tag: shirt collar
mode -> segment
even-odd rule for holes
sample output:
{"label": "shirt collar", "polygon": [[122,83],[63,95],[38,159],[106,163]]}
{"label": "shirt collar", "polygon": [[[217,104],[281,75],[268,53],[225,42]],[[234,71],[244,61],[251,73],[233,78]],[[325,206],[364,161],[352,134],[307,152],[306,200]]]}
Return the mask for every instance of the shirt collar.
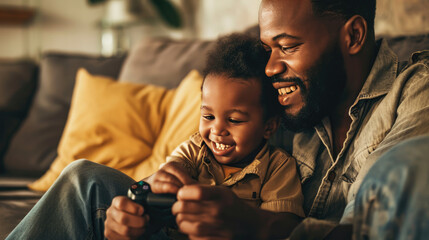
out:
{"label": "shirt collar", "polygon": [[[228,186],[234,184],[238,181],[242,179],[248,174],[253,174],[258,175],[260,179],[262,185],[270,160],[270,155],[269,146],[267,141],[251,163],[242,169],[241,171],[234,174],[227,180],[222,184]],[[205,144],[200,134],[197,132],[191,136],[191,141],[202,148]],[[206,153],[208,157],[212,158],[212,154],[208,154]],[[213,164],[219,164],[216,160]],[[208,147],[206,151],[209,151]]]}
{"label": "shirt collar", "polygon": [[397,74],[398,60],[396,55],[389,47],[386,40],[382,38],[381,45],[379,40],[376,45],[380,45],[378,53],[372,68],[358,96],[358,100],[363,99],[369,99],[381,96],[387,94],[391,88],[395,79]]}
{"label": "shirt collar", "polygon": [[234,174],[227,180],[225,181],[223,185],[227,185],[228,186],[233,184],[239,181],[244,178],[247,174],[254,174],[258,176],[262,184],[265,177],[270,160],[270,154],[269,147],[268,143],[266,143],[259,152],[251,163],[242,169],[241,171]]}
{"label": "shirt collar", "polygon": [[202,147],[204,143],[202,136],[198,133],[200,132],[197,132],[190,136],[191,141],[193,141],[197,146]]}

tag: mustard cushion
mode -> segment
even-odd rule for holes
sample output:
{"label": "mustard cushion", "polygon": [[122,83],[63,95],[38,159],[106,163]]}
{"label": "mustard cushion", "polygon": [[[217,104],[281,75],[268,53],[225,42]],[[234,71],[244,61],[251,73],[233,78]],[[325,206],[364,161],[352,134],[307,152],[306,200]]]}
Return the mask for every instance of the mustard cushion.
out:
{"label": "mustard cushion", "polygon": [[106,77],[92,76],[85,69],[80,69],[77,74],[69,115],[63,134],[58,147],[58,156],[51,165],[49,170],[37,181],[29,185],[30,189],[41,191],[46,191],[68,164],[77,159],[86,158],[98,163],[119,169],[129,175],[139,162],[150,156],[156,139],[159,134],[166,115],[166,110],[174,95],[174,90],[169,90],[151,85],[139,85],[128,83],[120,83]]}
{"label": "mustard cushion", "polygon": [[[68,120],[58,147],[58,155],[47,172],[40,179],[29,185],[30,189],[38,191],[46,191],[53,183],[65,167],[74,160],[84,158],[119,170],[135,179],[140,179],[148,176],[158,169],[159,165],[165,161],[165,157],[182,141],[187,138],[198,128],[199,110],[196,99],[200,100],[200,87],[202,80],[201,76],[195,71],[190,73],[183,81],[177,90],[168,90],[161,87],[150,85],[138,85],[130,83],[117,82],[105,77],[91,75],[81,68],[78,72],[70,110]],[[191,117],[185,121],[186,126],[176,122],[184,119],[186,115],[177,114],[182,108]],[[169,126],[178,127],[175,131],[168,131]],[[180,118],[173,118],[176,113]],[[194,115],[198,115],[198,119],[195,119]],[[193,91],[188,93],[187,88]],[[185,136],[176,136],[181,134]]]}
{"label": "mustard cushion", "polygon": [[164,125],[155,143],[151,156],[145,161],[139,164],[135,170],[135,175],[145,177],[151,175],[147,173],[147,169],[157,169],[161,164],[165,162],[167,156],[171,154],[174,149],[184,141],[189,139],[192,134],[198,131],[200,117],[201,93],[201,86],[203,78],[197,70],[192,70],[181,82],[177,89],[167,112]]}

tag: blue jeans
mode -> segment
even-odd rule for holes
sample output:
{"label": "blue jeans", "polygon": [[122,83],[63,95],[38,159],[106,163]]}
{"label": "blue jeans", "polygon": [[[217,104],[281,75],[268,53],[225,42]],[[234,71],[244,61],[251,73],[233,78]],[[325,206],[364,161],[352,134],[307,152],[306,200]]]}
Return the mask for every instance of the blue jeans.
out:
{"label": "blue jeans", "polygon": [[[355,201],[354,231],[353,235],[354,239],[423,239],[429,237],[429,193],[426,189],[429,184],[429,136],[412,139],[398,145],[382,156],[374,165],[368,173],[362,184]],[[114,196],[125,195],[128,188],[134,180],[115,170],[87,161],[76,161],[67,167],[56,182],[8,237],[8,239],[103,239],[105,212]]]}
{"label": "blue jeans", "polygon": [[355,211],[353,223],[353,239],[429,239],[429,136],[424,136],[409,140],[397,145],[387,152],[373,165],[363,181],[355,200]]}
{"label": "blue jeans", "polygon": [[7,238],[20,240],[29,239],[104,239],[104,223],[106,211],[110,205],[113,198],[118,195],[126,195],[128,188],[135,180],[114,169],[84,160],[78,160],[69,165],[62,173],[54,184],[43,196],[39,201]]}

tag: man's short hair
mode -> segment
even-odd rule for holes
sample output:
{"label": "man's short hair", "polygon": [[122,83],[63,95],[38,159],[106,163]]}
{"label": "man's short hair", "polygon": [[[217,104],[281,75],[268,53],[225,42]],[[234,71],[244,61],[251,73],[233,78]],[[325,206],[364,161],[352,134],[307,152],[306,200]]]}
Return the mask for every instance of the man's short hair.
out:
{"label": "man's short hair", "polygon": [[256,79],[260,81],[261,85],[261,104],[264,110],[264,120],[268,120],[272,117],[280,115],[281,107],[278,101],[278,95],[271,82],[265,73],[265,67],[269,59],[269,55],[264,49],[261,44],[258,36],[242,33],[235,33],[221,37],[220,37],[216,43],[214,48],[208,53],[206,65],[203,71],[204,79],[205,79],[207,75],[222,75],[230,78],[251,79]]}
{"label": "man's short hair", "polygon": [[311,0],[314,13],[320,16],[336,16],[341,18],[346,21],[350,18],[355,15],[360,15],[366,20],[368,25],[368,29],[374,30],[374,23],[376,8],[376,0]]}

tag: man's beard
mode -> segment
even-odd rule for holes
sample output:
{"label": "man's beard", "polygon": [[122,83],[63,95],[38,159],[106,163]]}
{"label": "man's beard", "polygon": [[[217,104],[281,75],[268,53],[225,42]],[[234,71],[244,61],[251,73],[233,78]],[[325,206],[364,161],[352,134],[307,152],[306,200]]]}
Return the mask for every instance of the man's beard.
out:
{"label": "man's beard", "polygon": [[324,117],[328,115],[330,109],[334,108],[341,99],[345,84],[346,76],[343,59],[339,47],[335,47],[330,51],[328,50],[324,52],[316,63],[307,73],[308,89],[304,84],[303,79],[296,77],[283,79],[276,75],[277,76],[272,77],[272,82],[295,82],[300,88],[304,104],[301,110],[295,115],[287,114],[286,112],[287,106],[284,107],[282,122],[285,128],[295,132],[299,132],[313,127],[321,121]]}

